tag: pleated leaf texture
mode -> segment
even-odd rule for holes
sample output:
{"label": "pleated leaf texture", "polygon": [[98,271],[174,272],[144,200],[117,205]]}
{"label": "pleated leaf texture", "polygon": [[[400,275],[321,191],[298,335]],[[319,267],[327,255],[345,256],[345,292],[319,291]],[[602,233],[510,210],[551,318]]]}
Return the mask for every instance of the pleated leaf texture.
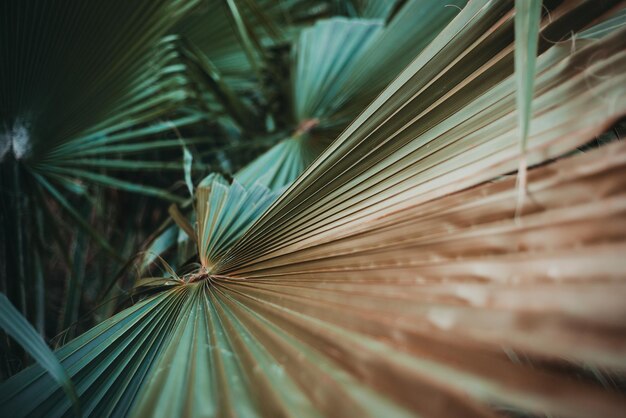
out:
{"label": "pleated leaf texture", "polygon": [[[1,11],[4,21],[2,32],[4,46],[0,52],[3,64],[0,75],[1,114],[4,131],[2,154],[12,150],[16,158],[31,162],[33,170],[55,167],[65,159],[100,156],[104,145],[121,142],[129,138],[106,138],[117,131],[151,121],[145,114],[150,110],[154,119],[165,112],[157,105],[180,100],[181,91],[170,87],[180,80],[164,76],[173,72],[170,50],[162,45],[155,49],[156,42],[184,12],[196,4],[197,0],[166,0],[134,2],[131,6],[121,0],[102,3],[86,2],[82,9],[73,4],[54,0],[43,3],[26,0],[18,2],[3,2]],[[145,136],[150,132],[131,132],[131,137]],[[76,70],[80,76],[72,76],[69,70]],[[84,148],[85,141],[92,147],[87,152]],[[125,13],[118,13],[124,5]],[[67,173],[59,170],[60,177]]]}
{"label": "pleated leaf texture", "polygon": [[411,60],[435,38],[468,1],[462,0],[449,2],[445,5],[435,1],[408,0],[387,25],[382,18],[349,18],[338,17],[319,21],[302,31],[295,46],[292,61],[292,107],[294,126],[292,135],[280,142],[234,175],[241,183],[250,184],[259,181],[271,188],[278,189],[292,183],[332,141],[342,129],[358,115]]}
{"label": "pleated leaf texture", "polygon": [[[161,170],[171,168],[162,151],[181,148],[181,140],[156,138],[184,126],[207,120],[207,116],[182,104],[190,101],[188,83],[181,65],[173,54],[168,38],[162,38],[177,20],[196,4],[198,0],[150,0],[133,2],[130,6],[127,1],[79,2],[25,0],[21,1],[3,1],[0,5],[1,28],[0,71],[0,187],[4,204],[0,210],[3,221],[0,231],[4,241],[18,244],[6,250],[7,272],[23,283],[29,281],[26,277],[40,274],[32,267],[37,261],[16,266],[18,260],[37,260],[43,250],[33,251],[40,244],[34,238],[45,226],[54,229],[58,220],[46,213],[45,208],[52,203],[58,205],[68,217],[84,229],[112,254],[116,253],[101,235],[91,226],[77,208],[76,199],[89,200],[94,184],[181,202],[181,197],[162,188],[120,178],[109,171]],[[8,282],[4,289],[14,300],[20,299],[13,283]],[[206,138],[189,138],[186,143],[206,142]],[[30,226],[37,223],[37,230]]]}
{"label": "pleated leaf texture", "polygon": [[199,255],[200,263],[204,272],[211,273],[219,262],[224,254],[276,199],[278,192],[273,192],[258,182],[249,187],[244,187],[235,179],[230,185],[222,176],[213,174],[203,181],[197,191],[197,230],[196,239]]}
{"label": "pleated leaf texture", "polygon": [[[586,40],[566,39],[592,22],[609,19],[621,2],[573,1],[543,2],[549,13],[543,14],[525,152],[529,167],[523,208],[517,212],[516,170],[520,157],[513,33],[515,12],[512,1],[470,1],[272,205],[269,189],[256,189],[212,177],[196,201],[200,268],[190,275],[162,279],[151,295],[72,341],[55,352],[75,385],[84,414],[99,416],[187,416],[488,417],[532,414],[565,417],[622,417],[626,407],[624,395],[571,374],[586,367],[623,376],[626,366],[626,284],[624,280],[626,240],[626,144],[616,143],[583,154],[560,158],[600,134],[626,114],[626,30],[620,27]],[[40,366],[32,366],[0,385],[0,409],[8,416],[72,416],[71,402]],[[233,236],[220,235],[227,225]]]}

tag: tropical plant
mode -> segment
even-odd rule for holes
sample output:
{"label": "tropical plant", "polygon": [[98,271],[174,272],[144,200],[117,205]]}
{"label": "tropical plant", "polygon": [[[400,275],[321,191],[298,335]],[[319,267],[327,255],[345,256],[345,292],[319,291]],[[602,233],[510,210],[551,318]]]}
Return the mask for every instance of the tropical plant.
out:
{"label": "tropical plant", "polygon": [[[4,135],[2,228],[6,266],[1,283],[10,300],[0,297],[0,325],[38,361],[0,384],[0,411],[7,416],[426,416],[506,416],[621,417],[626,407],[624,376],[626,365],[625,251],[626,236],[626,146],[619,141],[598,145],[604,132],[618,132],[626,112],[626,6],[623,1],[475,0],[443,3],[435,0],[379,1],[199,1],[154,1],[86,7],[85,28],[103,18],[115,23],[119,31],[62,30],[63,17],[78,9],[10,1],[2,7],[9,23],[0,62],[8,77],[2,77]],[[124,308],[50,353],[19,311],[43,330],[44,250],[48,231],[63,240],[52,219],[60,209],[77,222],[76,239],[95,238],[129,268],[133,246],[120,254],[73,204],[100,191],[100,185],[172,202],[169,221],[154,232]],[[19,23],[41,20],[52,11],[58,17],[42,33],[61,33],[59,44],[90,53],[88,64],[74,69],[45,47],[34,28],[22,39]],[[67,258],[73,265],[64,300],[77,304],[85,290],[87,260],[80,245]],[[13,68],[31,69],[38,56],[52,68],[76,71],[76,78],[39,79],[29,70],[27,96]],[[176,166],[177,177],[148,178],[143,170]],[[158,225],[160,217],[143,228],[124,223],[128,233],[144,236]],[[38,46],[30,59],[18,59],[21,39]],[[99,292],[108,296],[128,269],[124,269]],[[72,304],[62,323],[65,329],[79,314]],[[152,261],[162,262],[164,274],[150,275]],[[66,93],[68,108],[49,104]],[[114,168],[126,169],[128,178],[108,174]],[[138,208],[158,203],[133,197]],[[125,47],[116,46],[123,32]]]}

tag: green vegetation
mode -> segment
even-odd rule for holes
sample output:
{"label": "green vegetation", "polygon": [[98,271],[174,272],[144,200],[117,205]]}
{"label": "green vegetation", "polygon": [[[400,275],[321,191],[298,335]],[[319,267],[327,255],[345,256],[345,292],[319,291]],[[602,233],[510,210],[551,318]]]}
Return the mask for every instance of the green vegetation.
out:
{"label": "green vegetation", "polygon": [[626,147],[622,142],[626,112],[626,10],[619,0],[287,0],[110,0],[104,1],[10,0],[0,3],[0,215],[0,416],[189,417],[255,416],[422,417],[499,416],[620,417],[626,409],[626,260]]}

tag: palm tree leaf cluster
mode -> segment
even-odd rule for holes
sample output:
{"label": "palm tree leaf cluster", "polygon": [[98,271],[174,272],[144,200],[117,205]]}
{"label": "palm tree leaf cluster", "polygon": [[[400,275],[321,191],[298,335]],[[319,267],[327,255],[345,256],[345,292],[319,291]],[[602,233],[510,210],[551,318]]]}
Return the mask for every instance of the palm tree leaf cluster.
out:
{"label": "palm tree leaf cluster", "polygon": [[[335,1],[155,0],[125,4],[6,2],[7,39],[1,51],[2,124],[4,129],[2,230],[6,263],[3,273],[0,324],[37,362],[0,383],[0,411],[6,416],[300,416],[494,417],[499,416],[620,417],[626,409],[625,385],[626,354],[626,262],[626,147],[619,139],[597,146],[608,131],[619,133],[626,111],[626,3],[606,0]],[[123,308],[50,353],[37,333],[46,335],[42,315],[46,270],[46,230],[64,234],[44,212],[74,220],[83,240],[92,237],[129,268],[137,258],[124,258],[76,207],[104,187],[150,197],[136,205],[169,205],[170,220],[163,222],[158,208],[136,270],[139,274]],[[86,258],[78,251],[72,258],[75,272],[86,271]],[[73,280],[68,286],[69,302],[82,298]],[[37,22],[52,14],[57,17],[27,30],[17,22]],[[41,34],[55,33],[56,49],[45,43]],[[164,266],[163,274],[152,274],[156,261]],[[19,55],[24,42],[38,47]],[[77,305],[63,323],[79,314]],[[38,327],[33,330],[19,311]]]}

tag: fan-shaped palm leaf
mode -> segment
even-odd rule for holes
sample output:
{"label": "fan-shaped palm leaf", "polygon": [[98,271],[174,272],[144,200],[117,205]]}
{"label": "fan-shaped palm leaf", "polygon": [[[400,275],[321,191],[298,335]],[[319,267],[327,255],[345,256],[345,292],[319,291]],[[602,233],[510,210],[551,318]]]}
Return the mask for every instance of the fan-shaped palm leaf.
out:
{"label": "fan-shaped palm leaf", "polygon": [[[622,374],[625,366],[623,259],[626,209],[626,147],[620,143],[567,159],[551,161],[599,134],[626,113],[623,86],[626,79],[626,38],[624,28],[573,46],[540,41],[526,150],[529,165],[527,202],[516,218],[515,169],[520,159],[513,35],[514,19],[513,1],[472,1],[264,213],[272,194],[261,186],[251,189],[211,176],[210,188],[196,193],[201,269],[183,276],[151,279],[139,283],[148,296],[57,351],[57,355],[72,378],[85,411],[102,416],[225,416],[498,416],[503,411],[577,417],[619,417],[626,406],[624,397],[572,377],[565,371],[587,365]],[[0,386],[0,408],[15,416],[70,413],[70,402],[39,366],[31,367]],[[547,3],[550,13],[541,23],[541,39],[560,39],[611,10],[613,3],[582,2]]]}
{"label": "fan-shaped palm leaf", "polygon": [[[434,1],[415,1],[408,2],[384,29],[382,20],[336,18],[319,22],[312,27],[302,31],[297,44],[293,70],[293,88],[294,116],[297,127],[294,134],[285,140],[289,145],[281,142],[243,169],[237,176],[242,182],[252,178],[249,173],[276,171],[283,171],[263,178],[269,187],[278,188],[290,184],[358,113],[449,23],[466,1],[461,1],[445,4]],[[279,165],[267,163],[274,160],[276,154],[280,154],[285,164]]]}
{"label": "fan-shaped palm leaf", "polygon": [[[161,149],[180,147],[180,140],[161,139],[147,144],[145,139],[206,119],[205,115],[185,109],[175,112],[188,98],[187,82],[178,75],[169,49],[157,47],[157,42],[175,21],[195,4],[195,0],[166,0],[134,2],[131,6],[122,1],[78,3],[52,0],[44,3],[27,0],[0,4],[2,46],[0,53],[0,181],[2,203],[0,210],[2,245],[2,288],[21,311],[36,322],[42,332],[45,283],[42,277],[42,253],[47,250],[46,235],[58,235],[58,220],[47,207],[53,202],[119,260],[117,253],[100,233],[88,223],[74,205],[75,199],[88,197],[87,183],[117,188],[178,201],[180,197],[158,187],[145,185],[103,172],[104,168],[135,169],[141,165],[163,167],[164,162],[151,160],[132,162],[117,157],[157,152]],[[37,295],[35,306],[26,306],[26,293]],[[170,117],[171,121],[164,123],[158,119]],[[125,14],[118,13],[124,7]]]}

